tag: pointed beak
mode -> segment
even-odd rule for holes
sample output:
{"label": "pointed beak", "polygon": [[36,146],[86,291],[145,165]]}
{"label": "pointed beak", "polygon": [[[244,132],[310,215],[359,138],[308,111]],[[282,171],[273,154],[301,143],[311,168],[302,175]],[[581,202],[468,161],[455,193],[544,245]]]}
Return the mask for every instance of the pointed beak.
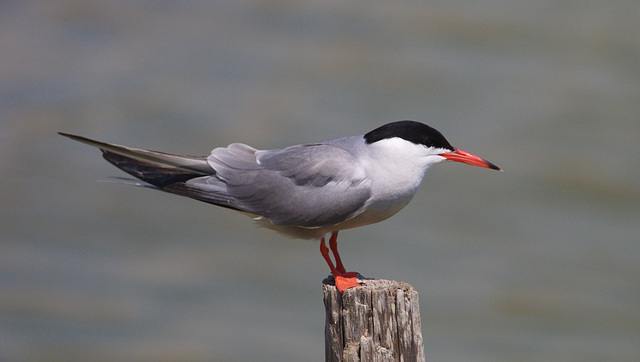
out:
{"label": "pointed beak", "polygon": [[457,149],[453,152],[448,152],[439,155],[450,161],[460,162],[474,166],[477,166],[502,171],[502,169],[490,162],[486,160],[474,155],[459,149]]}

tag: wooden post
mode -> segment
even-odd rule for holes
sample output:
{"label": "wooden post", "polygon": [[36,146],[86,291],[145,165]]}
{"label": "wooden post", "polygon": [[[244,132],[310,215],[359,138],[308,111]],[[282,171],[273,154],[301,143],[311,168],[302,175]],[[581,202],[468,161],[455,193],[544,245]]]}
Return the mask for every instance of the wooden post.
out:
{"label": "wooden post", "polygon": [[425,361],[424,350],[419,309],[418,293],[408,283],[384,280],[363,280],[364,286],[348,289],[341,295],[334,285],[333,277],[331,275],[323,281],[324,301],[326,314],[325,329],[325,361]]}

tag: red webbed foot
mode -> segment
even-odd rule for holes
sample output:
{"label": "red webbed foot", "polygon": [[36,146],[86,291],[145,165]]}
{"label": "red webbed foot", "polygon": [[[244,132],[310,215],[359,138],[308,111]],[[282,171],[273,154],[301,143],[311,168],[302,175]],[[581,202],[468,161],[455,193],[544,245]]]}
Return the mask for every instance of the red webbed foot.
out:
{"label": "red webbed foot", "polygon": [[341,294],[347,289],[355,287],[360,286],[360,284],[357,280],[357,272],[347,272],[342,274],[334,275],[334,279],[336,287]]}

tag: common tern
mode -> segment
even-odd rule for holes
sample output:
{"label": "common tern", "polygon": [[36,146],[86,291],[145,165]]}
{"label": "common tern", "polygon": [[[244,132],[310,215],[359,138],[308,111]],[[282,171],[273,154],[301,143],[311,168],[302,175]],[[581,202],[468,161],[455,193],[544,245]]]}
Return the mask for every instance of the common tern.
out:
{"label": "common tern", "polygon": [[[363,135],[339,138],[322,142],[291,146],[283,149],[259,150],[245,144],[237,143],[214,149],[209,156],[196,157],[178,155],[105,143],[79,136],[60,132],[64,136],[101,149],[106,160],[125,172],[145,182],[143,185],[238,211],[253,218],[259,225],[296,238],[320,240],[320,251],[329,266],[339,292],[359,285],[356,272],[347,272],[337,250],[338,231],[379,222],[392,216],[407,205],[417,191],[424,175],[430,166],[445,161],[454,161],[501,171],[499,167],[479,157],[453,147],[439,131],[423,123],[412,121],[399,121],[386,124]],[[329,247],[333,253],[335,264],[330,260]],[[330,234],[328,249],[325,243],[326,235]]]}

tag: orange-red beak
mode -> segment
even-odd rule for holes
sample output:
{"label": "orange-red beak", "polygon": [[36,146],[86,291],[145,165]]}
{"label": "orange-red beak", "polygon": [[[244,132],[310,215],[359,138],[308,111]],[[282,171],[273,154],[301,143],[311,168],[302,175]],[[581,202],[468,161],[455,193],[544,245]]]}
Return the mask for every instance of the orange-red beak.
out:
{"label": "orange-red beak", "polygon": [[460,162],[474,166],[477,166],[502,171],[502,169],[490,162],[486,160],[474,155],[459,149],[457,149],[453,152],[448,152],[439,155],[450,161]]}

